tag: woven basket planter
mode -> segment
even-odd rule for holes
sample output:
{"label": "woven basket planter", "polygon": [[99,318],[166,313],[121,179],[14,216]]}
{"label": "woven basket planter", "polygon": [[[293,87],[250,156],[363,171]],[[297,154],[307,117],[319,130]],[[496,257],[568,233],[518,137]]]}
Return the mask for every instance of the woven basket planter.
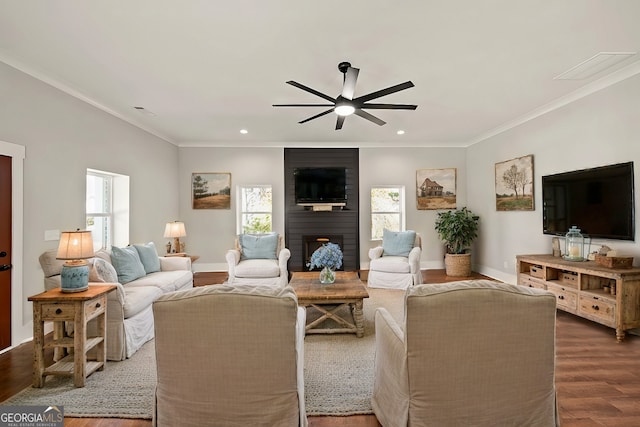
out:
{"label": "woven basket planter", "polygon": [[471,274],[471,253],[465,254],[445,254],[445,267],[447,276],[460,277],[469,277]]}

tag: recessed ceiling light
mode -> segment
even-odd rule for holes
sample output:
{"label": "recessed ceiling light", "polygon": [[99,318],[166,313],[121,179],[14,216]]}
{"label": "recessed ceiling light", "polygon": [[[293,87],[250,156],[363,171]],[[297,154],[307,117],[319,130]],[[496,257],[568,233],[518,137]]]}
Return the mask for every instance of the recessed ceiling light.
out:
{"label": "recessed ceiling light", "polygon": [[248,134],[248,130],[244,129],[241,129],[240,132],[242,134]]}
{"label": "recessed ceiling light", "polygon": [[398,130],[397,133],[398,135],[402,135],[406,133],[405,132],[404,130]]}

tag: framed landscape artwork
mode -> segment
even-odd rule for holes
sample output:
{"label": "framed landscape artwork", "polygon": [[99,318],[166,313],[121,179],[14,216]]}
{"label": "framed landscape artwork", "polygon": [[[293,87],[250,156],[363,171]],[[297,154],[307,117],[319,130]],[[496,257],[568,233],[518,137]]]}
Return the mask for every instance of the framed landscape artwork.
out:
{"label": "framed landscape artwork", "polygon": [[534,210],[533,162],[533,154],[494,164],[495,165],[495,177],[496,211],[525,211]]}
{"label": "framed landscape artwork", "polygon": [[231,195],[231,173],[192,173],[191,185],[192,187],[192,209],[230,209]]}
{"label": "framed landscape artwork", "polygon": [[456,209],[456,168],[447,168],[445,169],[425,169],[417,170],[416,175],[416,186],[417,210]]}

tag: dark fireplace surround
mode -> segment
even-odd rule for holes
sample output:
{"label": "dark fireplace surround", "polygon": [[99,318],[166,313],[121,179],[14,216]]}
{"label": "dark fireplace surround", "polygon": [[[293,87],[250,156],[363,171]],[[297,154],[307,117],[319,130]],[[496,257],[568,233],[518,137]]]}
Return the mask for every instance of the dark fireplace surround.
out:
{"label": "dark fireplace surround", "polygon": [[[357,271],[359,267],[359,155],[357,147],[344,149],[336,148],[321,149],[317,148],[286,148],[284,152],[285,182],[285,245],[291,252],[288,267],[289,271],[309,271],[307,265],[314,250],[327,240],[339,245],[343,253],[343,271]],[[346,182],[347,204],[342,208],[329,211],[314,211],[308,207],[298,206],[295,201],[294,169],[302,167],[345,167],[347,173]]]}

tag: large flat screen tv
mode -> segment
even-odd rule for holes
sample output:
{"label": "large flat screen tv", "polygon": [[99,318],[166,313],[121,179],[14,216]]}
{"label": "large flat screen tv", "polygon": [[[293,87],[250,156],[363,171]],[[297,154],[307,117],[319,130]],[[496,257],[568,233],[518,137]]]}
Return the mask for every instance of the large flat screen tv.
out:
{"label": "large flat screen tv", "polygon": [[346,187],[346,168],[342,167],[310,167],[308,168],[298,168],[294,169],[295,197],[296,203],[304,205],[323,203],[338,204],[345,204],[347,200]]}
{"label": "large flat screen tv", "polygon": [[585,234],[593,238],[599,238],[623,240],[635,240],[634,199],[634,177],[633,162],[624,163],[562,173],[542,177],[543,215],[543,233],[554,235],[565,235],[571,226],[576,226]]}

